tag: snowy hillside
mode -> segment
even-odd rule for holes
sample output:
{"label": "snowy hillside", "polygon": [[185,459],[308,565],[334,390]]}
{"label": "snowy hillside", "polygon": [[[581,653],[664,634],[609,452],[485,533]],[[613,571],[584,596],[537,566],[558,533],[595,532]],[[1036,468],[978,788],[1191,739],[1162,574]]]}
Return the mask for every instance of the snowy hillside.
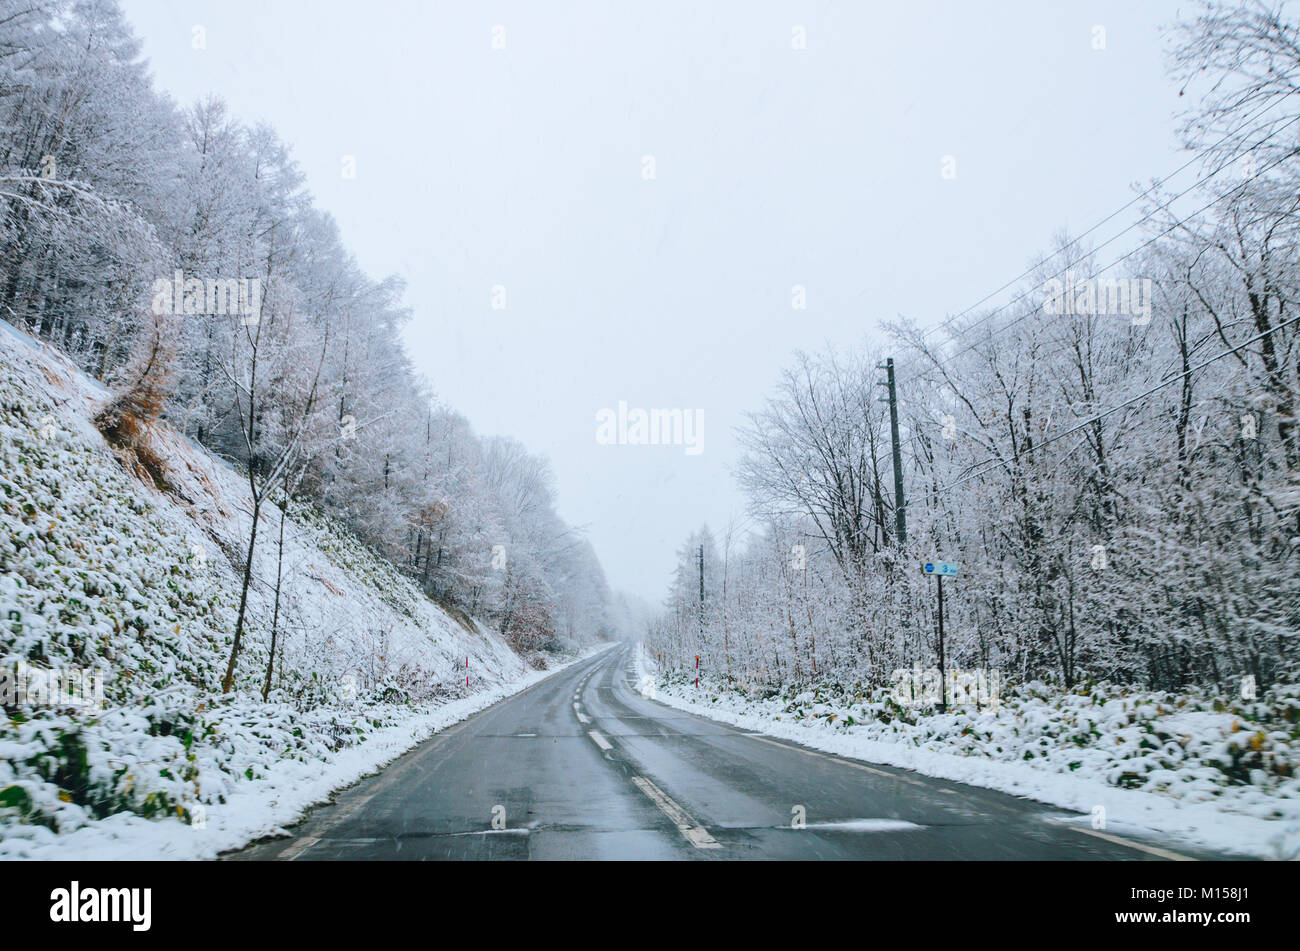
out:
{"label": "snowy hillside", "polygon": [[[284,524],[281,597],[275,608],[280,509],[264,506],[247,627],[232,693],[220,693],[240,591],[240,573],[250,520],[247,483],[233,470],[167,427],[158,425],[152,444],[168,466],[161,487],[130,473],[89,420],[107,394],[58,353],[0,322],[0,520],[5,524],[0,556],[0,661],[35,694],[41,669],[96,670],[105,678],[102,712],[50,702],[13,706],[0,725],[0,857],[43,856],[53,844],[99,848],[118,835],[106,854],[208,855],[271,829],[329,790],[401,752],[422,736],[538,678],[499,636],[468,619],[456,620],[332,520],[306,508],[294,510]],[[261,702],[273,617],[280,633],[268,702]]]}

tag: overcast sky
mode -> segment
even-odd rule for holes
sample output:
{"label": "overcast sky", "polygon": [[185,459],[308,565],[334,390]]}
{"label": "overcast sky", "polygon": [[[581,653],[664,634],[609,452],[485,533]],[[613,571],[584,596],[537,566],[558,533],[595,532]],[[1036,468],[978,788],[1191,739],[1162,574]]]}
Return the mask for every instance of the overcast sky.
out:
{"label": "overcast sky", "polygon": [[[338,218],[345,240],[371,275],[400,274],[415,315],[406,335],[415,364],[480,433],[512,435],[553,461],[562,517],[587,528],[613,586],[661,600],[682,538],[705,521],[717,530],[745,507],[731,475],[737,456],[732,430],[760,402],[795,349],[859,342],[900,312],[928,324],[957,313],[1022,271],[1060,228],[1081,231],[1129,200],[1133,183],[1168,174],[1184,162],[1174,136],[1177,89],[1164,75],[1160,29],[1177,14],[1175,2],[753,2],[328,2],[324,0],[123,0],[160,86],[184,104],[215,92],[245,121],[267,120],[291,146],[318,204]],[[633,407],[702,409],[702,453],[690,456],[683,447],[598,445],[595,414],[622,401]],[[806,287],[807,310],[791,309],[792,286]],[[492,309],[494,284],[505,288],[505,310]],[[944,156],[955,159],[956,178],[942,177]],[[344,156],[355,157],[355,179],[343,175]]]}

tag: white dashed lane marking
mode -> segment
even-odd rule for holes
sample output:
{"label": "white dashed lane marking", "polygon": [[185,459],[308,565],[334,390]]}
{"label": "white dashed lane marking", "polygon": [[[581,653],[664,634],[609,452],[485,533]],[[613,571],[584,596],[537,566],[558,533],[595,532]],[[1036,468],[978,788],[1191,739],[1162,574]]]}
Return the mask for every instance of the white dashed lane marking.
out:
{"label": "white dashed lane marking", "polygon": [[633,781],[658,807],[675,825],[684,838],[698,849],[721,849],[722,847],[710,834],[674,801],[664,793],[652,782],[645,777],[633,777]]}

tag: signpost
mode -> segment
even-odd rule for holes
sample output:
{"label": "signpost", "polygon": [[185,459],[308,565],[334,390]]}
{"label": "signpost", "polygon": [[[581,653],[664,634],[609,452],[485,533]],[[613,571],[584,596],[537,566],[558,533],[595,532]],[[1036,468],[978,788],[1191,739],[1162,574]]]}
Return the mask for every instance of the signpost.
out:
{"label": "signpost", "polygon": [[943,612],[943,577],[956,577],[959,572],[959,567],[956,563],[938,562],[927,562],[922,565],[923,573],[938,577],[938,653],[940,684],[940,698],[939,709],[941,713],[946,712],[946,700],[947,696],[944,647]]}
{"label": "signpost", "polygon": [[923,573],[940,576],[957,576],[959,572],[959,567],[956,563],[938,562],[927,562],[922,567]]}

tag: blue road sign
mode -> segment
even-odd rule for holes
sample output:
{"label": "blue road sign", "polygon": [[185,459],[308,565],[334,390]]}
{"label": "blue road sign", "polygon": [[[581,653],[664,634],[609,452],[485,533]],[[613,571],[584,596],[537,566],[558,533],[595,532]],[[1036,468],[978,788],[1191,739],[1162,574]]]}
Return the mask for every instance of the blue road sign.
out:
{"label": "blue road sign", "polygon": [[957,576],[959,572],[959,567],[956,563],[938,562],[928,562],[923,565],[923,572],[927,574],[942,576]]}

